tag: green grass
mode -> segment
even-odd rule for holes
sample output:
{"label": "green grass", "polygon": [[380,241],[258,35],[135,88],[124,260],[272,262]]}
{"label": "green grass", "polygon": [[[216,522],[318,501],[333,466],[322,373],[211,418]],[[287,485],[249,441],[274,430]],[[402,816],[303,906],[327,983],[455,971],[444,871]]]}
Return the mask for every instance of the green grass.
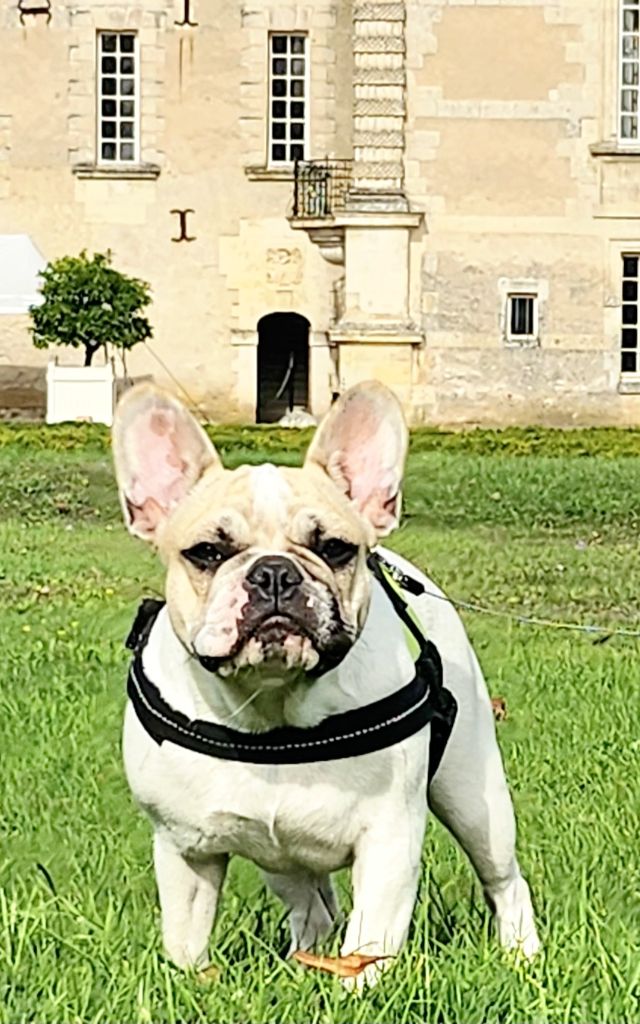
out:
{"label": "green grass", "polygon": [[[640,860],[638,846],[640,755],[638,641],[616,639],[596,646],[589,637],[543,630],[470,614],[465,618],[494,694],[506,697],[510,717],[498,730],[519,817],[521,861],[534,891],[545,952],[533,965],[515,965],[502,955],[489,933],[489,919],[464,857],[434,821],[428,829],[422,886],[408,947],[376,990],[360,999],[348,997],[330,977],[307,973],[278,955],[287,942],[284,914],[251,865],[238,861],[232,865],[211,947],[221,978],[206,988],[174,969],[161,954],[148,825],[132,804],[119,760],[126,656],[121,644],[139,597],[161,589],[161,574],[151,554],[121,529],[107,447],[101,431],[61,429],[48,435],[41,428],[0,430],[0,615],[2,620],[0,862],[0,1021],[85,1022],[99,1021],[320,1022],[563,1024],[640,1021]],[[425,432],[414,437],[406,491],[406,520],[391,544],[428,570],[450,594],[530,614],[640,628],[637,600],[640,464],[633,432],[577,432],[574,437],[538,432],[507,435],[476,432],[472,444]],[[259,456],[299,458],[297,434],[220,430],[228,464]],[[343,903],[348,906],[347,878],[340,876]]]}

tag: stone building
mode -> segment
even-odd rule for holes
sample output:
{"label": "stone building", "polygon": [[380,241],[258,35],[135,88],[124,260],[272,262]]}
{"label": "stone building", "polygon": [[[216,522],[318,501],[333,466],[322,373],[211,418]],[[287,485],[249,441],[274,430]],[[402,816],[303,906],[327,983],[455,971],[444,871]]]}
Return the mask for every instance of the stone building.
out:
{"label": "stone building", "polygon": [[273,420],[293,404],[321,415],[337,392],[359,379],[378,377],[396,388],[413,423],[640,423],[640,357],[638,353],[638,274],[640,254],[639,0],[100,0],[11,0],[0,8],[0,405],[33,413],[41,404],[46,355],[32,349],[26,315],[43,261],[63,254],[111,249],[116,266],[151,282],[155,339],[132,354],[130,370],[181,388],[215,420]]}

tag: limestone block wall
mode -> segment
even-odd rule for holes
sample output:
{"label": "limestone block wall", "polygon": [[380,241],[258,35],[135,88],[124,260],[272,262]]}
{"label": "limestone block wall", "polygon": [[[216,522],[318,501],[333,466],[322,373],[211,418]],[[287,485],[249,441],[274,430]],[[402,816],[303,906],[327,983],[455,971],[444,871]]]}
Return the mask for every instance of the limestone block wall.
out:
{"label": "limestone block wall", "polygon": [[[414,415],[420,420],[442,423],[547,423],[640,422],[640,398],[619,394],[620,369],[619,268],[610,255],[612,239],[626,238],[631,249],[640,243],[640,227],[628,218],[637,195],[638,165],[621,156],[607,163],[592,154],[593,144],[615,132],[616,3],[591,0],[442,0],[426,5],[408,0],[407,9],[407,93],[408,99],[406,185],[412,207],[426,211],[426,233],[412,244],[412,267],[420,282],[421,307],[417,314],[427,339],[414,386]],[[538,294],[540,322],[537,344],[508,344],[505,333],[506,294],[520,289]]]}
{"label": "limestone block wall", "polygon": [[[406,389],[408,414],[417,421],[442,423],[561,422],[640,422],[640,397],[620,389],[620,258],[624,251],[640,251],[640,151],[626,152],[616,141],[617,0],[313,0],[191,1],[192,25],[184,25],[184,0],[54,0],[51,19],[28,16],[21,25],[15,3],[0,6],[0,232],[27,234],[45,257],[110,248],[117,266],[151,282],[155,339],[130,357],[130,371],[179,386],[212,418],[252,420],[255,411],[257,322],[271,312],[297,312],[309,320],[312,411],[323,412],[341,375],[327,337],[337,321],[393,317],[399,291],[407,297],[406,326],[416,327],[404,347],[383,340],[373,354],[351,335],[339,353],[343,372],[350,379],[376,374]],[[310,50],[310,157],[356,157],[357,209],[365,214],[376,191],[382,209],[424,212],[424,222],[411,229],[409,253],[378,260],[351,225],[349,288],[342,268],[329,264],[303,230],[291,230],[292,170],[267,166],[268,33],[307,32]],[[140,44],[141,168],[130,174],[96,173],[96,33],[101,29],[135,29]],[[37,379],[48,357],[32,348],[25,317],[0,316],[0,379],[32,410],[42,398]],[[539,300],[539,332],[535,344],[514,345],[505,336],[505,296],[517,288],[533,289]],[[375,280],[375,300],[362,311],[355,292]],[[178,210],[187,210],[187,240],[179,241]]]}
{"label": "limestone block wall", "polygon": [[[341,271],[326,262],[304,233],[291,231],[285,218],[292,198],[292,174],[270,174],[266,168],[267,72],[268,35],[271,30],[308,32],[312,55],[311,155],[350,155],[348,9],[329,1],[303,5],[255,0],[250,9],[234,0],[213,3],[191,0],[192,27],[178,24],[184,17],[184,0],[61,0],[52,5],[52,20],[30,17],[21,25],[14,4],[0,7],[0,231],[26,233],[47,259],[73,252],[112,250],[115,266],[151,282],[154,337],[149,348],[141,346],[127,360],[132,375],[150,375],[172,387],[179,386],[206,414],[219,419],[252,419],[255,413],[257,322],[267,313],[291,310],[306,316],[312,325],[311,395],[320,412],[330,401],[331,363],[326,336],[333,314],[333,286]],[[102,29],[134,29],[139,37],[142,174],[96,174],[96,33]],[[26,316],[11,324],[0,315],[0,367],[44,366],[48,355],[32,349]],[[179,234],[178,210],[187,210],[188,241],[173,241]],[[344,72],[338,81],[338,50]]]}

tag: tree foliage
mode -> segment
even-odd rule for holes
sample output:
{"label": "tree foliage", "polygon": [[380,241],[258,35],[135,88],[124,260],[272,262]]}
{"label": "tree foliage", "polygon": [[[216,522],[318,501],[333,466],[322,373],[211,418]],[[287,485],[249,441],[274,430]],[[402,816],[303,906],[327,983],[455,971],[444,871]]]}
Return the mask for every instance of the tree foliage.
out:
{"label": "tree foliage", "polygon": [[152,336],[152,327],[142,312],[151,300],[149,285],[139,279],[128,276],[111,267],[111,253],[95,253],[91,259],[83,249],[79,256],[66,256],[50,262],[41,274],[43,303],[30,307],[33,342],[37,348],[46,348],[51,345],[61,345],[85,349],[85,366],[89,366],[95,353],[108,345],[124,351]]}

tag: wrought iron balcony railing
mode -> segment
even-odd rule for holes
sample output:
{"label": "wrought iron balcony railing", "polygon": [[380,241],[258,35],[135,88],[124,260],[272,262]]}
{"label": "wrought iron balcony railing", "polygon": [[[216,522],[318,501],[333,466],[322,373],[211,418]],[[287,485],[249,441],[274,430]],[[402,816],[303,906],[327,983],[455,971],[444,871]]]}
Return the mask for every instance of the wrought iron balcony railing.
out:
{"label": "wrought iron balcony railing", "polygon": [[323,160],[305,161],[296,161],[294,169],[294,189],[293,216],[300,218],[331,218],[336,212],[344,209],[346,196],[352,181],[352,161],[348,159],[327,159]]}

